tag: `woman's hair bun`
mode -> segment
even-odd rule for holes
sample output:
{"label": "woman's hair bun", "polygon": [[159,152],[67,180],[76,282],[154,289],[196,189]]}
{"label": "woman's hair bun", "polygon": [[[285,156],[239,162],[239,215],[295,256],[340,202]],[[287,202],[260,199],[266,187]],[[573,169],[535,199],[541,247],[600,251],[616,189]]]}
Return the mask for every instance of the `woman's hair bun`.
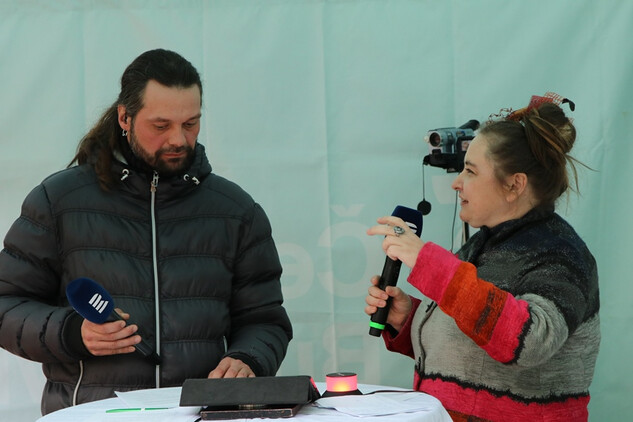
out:
{"label": "woman's hair bun", "polygon": [[[510,114],[499,114],[500,120],[490,120],[479,132],[489,139],[488,150],[495,163],[495,171],[499,180],[503,181],[505,176],[516,173],[526,173],[539,202],[543,205],[554,203],[558,197],[570,188],[577,191],[577,173],[574,165],[576,161],[570,154],[576,139],[576,131],[571,118],[567,117],[560,105],[567,102],[572,110],[576,107],[573,102],[553,93],[548,93],[544,96],[533,96],[528,106],[515,111],[503,109]],[[569,169],[572,173],[574,186],[570,186]]]}

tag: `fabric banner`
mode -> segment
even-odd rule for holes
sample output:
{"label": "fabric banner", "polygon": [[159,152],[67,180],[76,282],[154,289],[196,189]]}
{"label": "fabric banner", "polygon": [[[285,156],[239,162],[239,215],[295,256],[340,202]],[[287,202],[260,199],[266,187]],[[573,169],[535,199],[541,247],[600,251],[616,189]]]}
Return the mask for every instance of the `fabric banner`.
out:
{"label": "fabric banner", "polygon": [[[456,251],[461,243],[462,225],[455,218],[455,195],[450,186],[455,174],[421,163],[429,148],[423,137],[431,128],[459,126],[472,118],[482,122],[502,108],[526,106],[531,96],[553,91],[573,100],[577,108],[572,114],[579,134],[573,155],[590,168],[579,167],[580,192],[559,205],[559,212],[573,224],[597,258],[601,283],[602,347],[591,392],[590,420],[614,420],[633,413],[628,394],[632,391],[633,367],[627,363],[633,347],[633,337],[626,334],[633,323],[633,309],[628,298],[633,289],[622,253],[630,244],[633,224],[627,214],[633,205],[623,163],[633,156],[632,130],[633,2],[577,0],[519,2],[451,0],[278,0],[90,1],[0,0],[0,185],[0,233],[2,237],[19,214],[23,198],[46,176],[67,166],[81,137],[116,98],[123,69],[141,52],[158,47],[175,50],[192,62],[202,75],[204,85],[202,130],[199,141],[205,145],[215,172],[239,184],[261,204],[269,216],[284,268],[282,280],[286,304],[296,333],[279,375],[309,374],[319,381],[332,371],[356,372],[360,383],[411,387],[414,363],[409,358],[387,352],[381,339],[368,336],[368,317],[362,312],[370,277],[381,272],[384,261],[379,239],[365,235],[378,217],[390,214],[397,204],[414,208],[424,196],[433,209],[424,219],[423,238]],[[44,379],[39,365],[0,350],[0,414],[12,421],[32,421],[38,417]],[[402,269],[399,285],[412,295],[417,293],[406,283],[407,269]]]}

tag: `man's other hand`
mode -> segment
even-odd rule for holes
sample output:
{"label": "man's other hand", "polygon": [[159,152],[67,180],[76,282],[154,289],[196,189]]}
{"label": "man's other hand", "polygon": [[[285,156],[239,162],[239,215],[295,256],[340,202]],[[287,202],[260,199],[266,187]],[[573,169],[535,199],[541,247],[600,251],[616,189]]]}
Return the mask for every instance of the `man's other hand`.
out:
{"label": "man's other hand", "polygon": [[209,373],[208,378],[238,378],[255,377],[254,373],[249,366],[240,360],[229,357],[223,358],[215,369]]}

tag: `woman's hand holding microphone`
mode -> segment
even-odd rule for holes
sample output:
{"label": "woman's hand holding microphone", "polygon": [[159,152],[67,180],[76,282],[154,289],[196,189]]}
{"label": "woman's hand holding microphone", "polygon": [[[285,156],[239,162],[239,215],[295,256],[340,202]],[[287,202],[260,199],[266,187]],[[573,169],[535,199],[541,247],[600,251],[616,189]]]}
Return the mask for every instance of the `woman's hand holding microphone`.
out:
{"label": "woman's hand holding microphone", "polygon": [[[367,235],[385,235],[382,247],[387,256],[395,260],[399,260],[410,268],[415,265],[417,257],[425,242],[420,239],[407,225],[401,218],[390,216],[378,218],[379,225],[374,226],[367,230]],[[369,287],[366,302],[365,313],[372,316],[378,309],[386,306],[388,298],[391,297],[391,304],[386,322],[399,332],[407,319],[412,309],[412,303],[410,297],[399,288],[395,286],[387,286],[385,290],[378,288],[379,276],[374,276],[371,280],[372,286]]]}

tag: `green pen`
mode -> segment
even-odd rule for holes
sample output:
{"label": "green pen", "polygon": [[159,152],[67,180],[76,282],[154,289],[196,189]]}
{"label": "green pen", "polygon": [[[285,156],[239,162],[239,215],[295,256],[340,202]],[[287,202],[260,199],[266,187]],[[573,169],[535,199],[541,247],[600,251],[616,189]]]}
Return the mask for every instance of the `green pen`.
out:
{"label": "green pen", "polygon": [[148,407],[146,408],[126,408],[112,409],[106,410],[106,413],[118,413],[122,412],[139,411],[161,410],[166,410],[170,408],[162,408],[164,407],[154,408]]}

